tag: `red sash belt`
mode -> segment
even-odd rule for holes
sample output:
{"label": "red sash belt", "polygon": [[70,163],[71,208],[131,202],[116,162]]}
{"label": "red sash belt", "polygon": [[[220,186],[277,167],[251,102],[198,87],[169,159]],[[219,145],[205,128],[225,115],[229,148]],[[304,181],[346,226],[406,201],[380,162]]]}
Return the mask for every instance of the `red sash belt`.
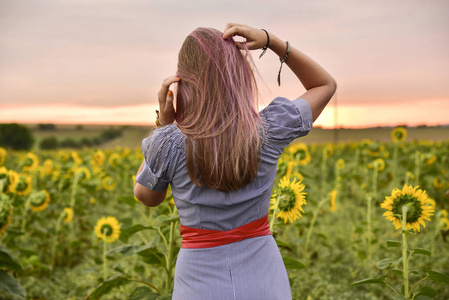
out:
{"label": "red sash belt", "polygon": [[207,248],[219,246],[259,236],[263,236],[270,235],[271,233],[268,221],[268,213],[267,215],[259,219],[244,225],[228,231],[200,229],[188,227],[181,225],[180,231],[182,239],[181,248]]}

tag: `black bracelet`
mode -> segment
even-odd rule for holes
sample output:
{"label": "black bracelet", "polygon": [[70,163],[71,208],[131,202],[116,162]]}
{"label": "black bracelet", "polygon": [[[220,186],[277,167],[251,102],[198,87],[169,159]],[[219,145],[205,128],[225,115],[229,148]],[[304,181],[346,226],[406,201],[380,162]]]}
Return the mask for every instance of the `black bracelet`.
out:
{"label": "black bracelet", "polygon": [[287,59],[289,55],[290,49],[290,45],[288,41],[286,41],[287,47],[286,54],[284,58],[283,59],[279,58],[281,63],[277,79],[278,83],[279,87],[280,85],[280,77],[283,63],[286,62]]}
{"label": "black bracelet", "polygon": [[260,29],[262,30],[266,33],[267,37],[267,41],[266,45],[262,48],[263,51],[259,57],[259,59],[265,54],[267,49],[268,49],[270,42],[269,34],[268,33],[265,29]]}

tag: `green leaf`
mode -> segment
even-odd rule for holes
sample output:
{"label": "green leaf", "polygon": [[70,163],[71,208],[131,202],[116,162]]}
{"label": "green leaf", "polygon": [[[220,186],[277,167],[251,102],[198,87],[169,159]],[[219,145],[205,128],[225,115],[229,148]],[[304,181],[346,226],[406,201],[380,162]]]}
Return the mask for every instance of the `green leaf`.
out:
{"label": "green leaf", "polygon": [[128,256],[136,254],[149,248],[153,247],[154,246],[150,244],[146,245],[139,245],[127,244],[110,250],[106,252],[106,255],[113,253],[120,253],[125,256]]}
{"label": "green leaf", "polygon": [[282,257],[286,268],[289,269],[303,269],[307,267],[302,263],[299,261],[289,256],[284,256]]}
{"label": "green leaf", "polygon": [[122,275],[119,275],[108,279],[102,283],[89,294],[86,299],[94,300],[98,300],[99,299],[103,296],[110,292],[113,288],[121,286],[126,284],[130,282],[131,281]]}
{"label": "green leaf", "polygon": [[430,287],[429,287],[425,286],[427,287],[422,287],[419,292],[414,299],[422,299],[420,300],[428,299],[432,299],[436,297],[437,296],[437,292],[433,289]]}
{"label": "green leaf", "polygon": [[23,271],[23,267],[21,265],[14,256],[10,253],[8,249],[1,246],[0,247],[0,269],[6,269],[11,270],[16,272],[20,272]]}
{"label": "green leaf", "polygon": [[425,295],[417,294],[419,295],[417,295],[414,297],[412,298],[415,300],[430,300],[434,299]]}
{"label": "green leaf", "polygon": [[132,207],[133,207],[139,202],[135,200],[133,196],[127,196],[121,195],[123,196],[118,196],[118,201],[119,201]]}
{"label": "green leaf", "polygon": [[275,240],[277,245],[277,246],[284,247],[290,247],[290,245],[284,242],[277,239]]}
{"label": "green leaf", "polygon": [[126,243],[127,243],[129,238],[136,233],[145,230],[156,230],[154,227],[150,226],[146,226],[139,224],[126,228],[122,229],[120,234],[120,238],[119,239]]}
{"label": "green leaf", "polygon": [[431,252],[429,250],[421,248],[414,248],[413,251],[414,254],[420,254],[424,255],[431,256]]}
{"label": "green leaf", "polygon": [[399,242],[395,241],[388,241],[386,242],[387,246],[387,247],[391,248],[396,247],[400,247],[403,245]]}
{"label": "green leaf", "polygon": [[403,276],[403,271],[399,269],[391,269],[390,271],[398,275]]}
{"label": "green leaf", "polygon": [[162,267],[166,268],[166,260],[164,254],[159,251],[158,251],[156,247],[152,247],[138,253],[138,255],[142,257],[144,263],[154,265],[158,265]]}
{"label": "green leaf", "polygon": [[449,284],[449,276],[445,274],[433,271],[428,271],[429,276],[428,279],[434,281],[443,283],[448,284]]}
{"label": "green leaf", "polygon": [[26,292],[22,286],[12,277],[8,275],[9,274],[4,271],[0,271],[0,294],[1,296],[5,296],[7,297],[1,299],[26,299]]}
{"label": "green leaf", "polygon": [[157,217],[156,220],[159,223],[168,223],[175,222],[180,220],[179,216],[172,216],[172,217],[165,215],[161,215]]}
{"label": "green leaf", "polygon": [[382,270],[388,268],[393,262],[393,260],[389,258],[387,258],[382,260],[381,260],[377,262],[377,267]]}
{"label": "green leaf", "polygon": [[385,275],[378,278],[371,278],[365,279],[351,283],[350,285],[353,286],[357,285],[370,284],[381,284],[385,285],[385,282],[384,282],[387,276],[388,275]]}
{"label": "green leaf", "polygon": [[134,290],[130,296],[129,295],[128,300],[158,300],[156,299],[160,296],[159,295],[154,293],[151,289],[145,286],[144,286],[134,289]]}

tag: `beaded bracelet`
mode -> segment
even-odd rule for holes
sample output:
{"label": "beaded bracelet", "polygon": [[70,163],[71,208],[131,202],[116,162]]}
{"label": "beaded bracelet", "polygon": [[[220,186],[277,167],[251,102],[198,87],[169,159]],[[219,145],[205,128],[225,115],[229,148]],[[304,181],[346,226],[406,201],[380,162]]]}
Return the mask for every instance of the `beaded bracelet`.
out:
{"label": "beaded bracelet", "polygon": [[283,63],[286,61],[289,55],[290,49],[290,45],[288,41],[286,41],[287,47],[286,54],[284,58],[283,59],[279,58],[281,63],[277,79],[279,87],[280,85],[280,77]]}
{"label": "beaded bracelet", "polygon": [[164,126],[160,123],[159,118],[159,112],[160,111],[156,110],[156,120],[155,124],[156,122],[156,127],[161,127]]}

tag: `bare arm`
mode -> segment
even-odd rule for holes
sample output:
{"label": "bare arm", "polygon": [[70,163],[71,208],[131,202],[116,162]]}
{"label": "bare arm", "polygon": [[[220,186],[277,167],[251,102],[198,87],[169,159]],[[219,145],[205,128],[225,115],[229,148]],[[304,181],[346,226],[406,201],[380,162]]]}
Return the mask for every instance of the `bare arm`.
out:
{"label": "bare arm", "polygon": [[[311,107],[314,122],[316,120],[335,92],[336,88],[336,82],[332,76],[317,63],[294,47],[290,46],[290,52],[286,63],[307,90],[300,98],[305,99]],[[227,23],[223,37],[238,35],[246,38],[248,48],[252,50],[261,48],[265,46],[267,42],[266,32],[244,25],[232,23]],[[273,34],[269,32],[270,40],[270,44],[269,48],[280,57],[284,58],[286,54],[286,42],[282,40]]]}
{"label": "bare arm", "polygon": [[[161,191],[157,191],[151,190],[142,185],[136,181],[135,183],[134,190],[134,194],[137,199],[143,204],[146,206],[153,207],[158,205],[163,202],[166,196],[167,190]],[[143,161],[137,173],[137,175],[141,173],[143,169],[145,162],[146,161]]]}

